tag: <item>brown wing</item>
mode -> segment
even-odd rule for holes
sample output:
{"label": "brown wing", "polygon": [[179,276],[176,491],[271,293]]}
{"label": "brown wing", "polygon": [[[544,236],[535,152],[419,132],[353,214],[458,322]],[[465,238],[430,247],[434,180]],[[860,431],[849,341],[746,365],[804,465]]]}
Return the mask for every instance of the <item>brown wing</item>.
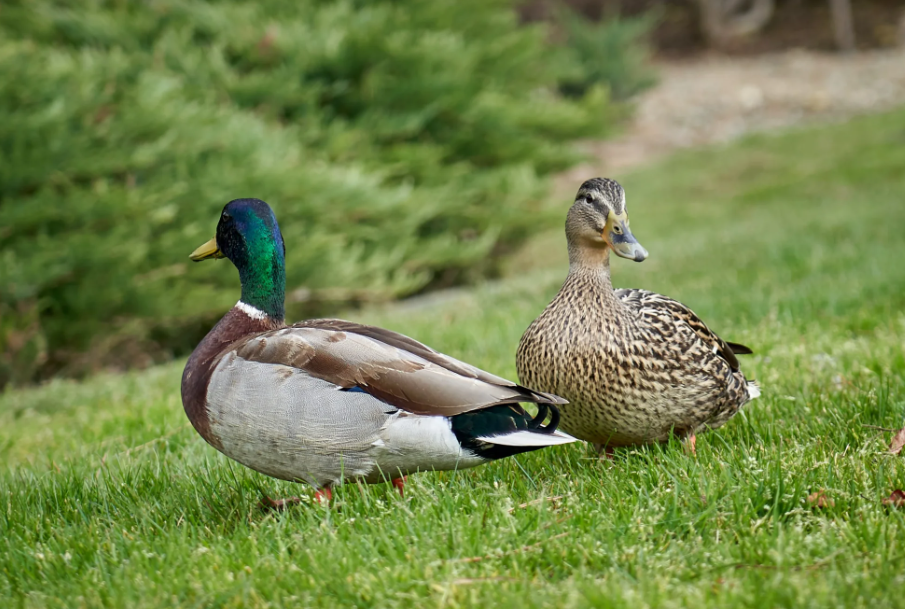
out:
{"label": "brown wing", "polygon": [[339,320],[309,320],[290,327],[257,335],[234,347],[236,354],[245,360],[284,366],[290,371],[296,369],[344,388],[361,387],[374,396],[394,406],[416,414],[451,416],[500,404],[531,402],[542,404],[560,404],[566,402],[556,396],[533,391],[437,352],[406,336],[378,328]]}
{"label": "brown wing", "polygon": [[341,332],[348,332],[368,337],[382,343],[410,353],[453,372],[469,378],[475,378],[489,383],[515,387],[514,383],[439,352],[405,335],[378,327],[351,322],[339,319],[314,319],[297,323],[292,326],[298,328],[316,328]]}
{"label": "brown wing", "polygon": [[[750,349],[741,345],[728,343],[722,339],[707,326],[692,310],[682,303],[659,294],[644,290],[632,289],[619,289],[616,294],[625,302],[630,303],[634,302],[635,306],[656,310],[656,316],[669,318],[675,323],[683,323],[692,329],[699,338],[717,354],[727,361],[733,371],[739,370],[740,365],[735,353],[751,353]],[[740,347],[736,352],[733,347]]]}

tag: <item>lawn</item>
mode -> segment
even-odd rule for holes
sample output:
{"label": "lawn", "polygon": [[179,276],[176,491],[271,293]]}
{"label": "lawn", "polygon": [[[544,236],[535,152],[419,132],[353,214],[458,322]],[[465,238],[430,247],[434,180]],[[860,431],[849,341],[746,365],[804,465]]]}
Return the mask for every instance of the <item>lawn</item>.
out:
{"label": "lawn", "polygon": [[[685,153],[619,178],[626,189],[633,232],[652,254],[643,264],[613,260],[614,284],[658,290],[686,302],[721,335],[756,350],[742,360],[745,372],[760,381],[764,394],[719,431],[699,435],[697,457],[688,456],[678,443],[618,452],[615,460],[600,462],[583,443],[552,449],[466,471],[412,476],[404,500],[386,486],[343,486],[330,507],[309,502],[278,515],[257,508],[260,495],[310,494],[305,488],[263,477],[229,461],[204,443],[187,423],[178,394],[182,362],[124,375],[100,375],[83,382],[60,381],[0,395],[0,607],[273,607],[277,606],[560,607],[754,607],[905,606],[905,511],[881,504],[895,488],[905,488],[905,458],[888,454],[889,440],[905,419],[905,110],[776,136],[759,136],[728,146]],[[491,371],[514,378],[514,352],[521,333],[557,290],[566,271],[564,237],[558,224],[511,259],[508,276],[492,284],[378,309],[348,312],[343,316],[390,327]],[[808,495],[822,491],[827,501],[808,503]],[[200,264],[189,271],[201,277],[209,270]],[[187,241],[179,259],[199,244]]]}

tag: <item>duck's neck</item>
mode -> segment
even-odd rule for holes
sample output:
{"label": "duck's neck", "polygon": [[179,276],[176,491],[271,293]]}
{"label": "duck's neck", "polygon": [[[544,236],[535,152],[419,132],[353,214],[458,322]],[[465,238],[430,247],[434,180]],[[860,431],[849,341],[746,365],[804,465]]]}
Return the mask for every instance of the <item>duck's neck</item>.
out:
{"label": "duck's neck", "polygon": [[279,328],[284,326],[285,267],[284,260],[284,251],[281,238],[274,238],[266,232],[258,231],[250,233],[246,241],[246,247],[234,253],[231,259],[238,270],[242,287],[240,299],[232,309],[228,311],[197,347],[190,362],[213,357],[228,344],[246,336]]}
{"label": "duck's neck", "polygon": [[233,308],[228,311],[210,331],[196,348],[191,357],[192,360],[204,361],[211,360],[228,345],[244,337],[280,328],[285,325],[282,319],[276,320],[240,300]]}
{"label": "duck's neck", "polygon": [[263,231],[258,231],[247,236],[245,249],[233,254],[232,260],[239,272],[239,279],[242,283],[242,297],[237,306],[246,305],[243,310],[251,317],[259,317],[263,315],[277,322],[282,323],[284,315],[283,303],[286,296],[286,265],[282,241]]}
{"label": "duck's neck", "polygon": [[283,324],[284,316],[285,284],[286,280],[283,249],[268,241],[255,254],[237,264],[241,283],[241,298],[236,307],[252,318],[261,319],[266,318],[279,324]]}
{"label": "duck's neck", "polygon": [[580,247],[569,243],[569,279],[573,280],[592,288],[602,296],[615,298],[610,276],[609,248],[605,247],[596,248],[588,247]]}

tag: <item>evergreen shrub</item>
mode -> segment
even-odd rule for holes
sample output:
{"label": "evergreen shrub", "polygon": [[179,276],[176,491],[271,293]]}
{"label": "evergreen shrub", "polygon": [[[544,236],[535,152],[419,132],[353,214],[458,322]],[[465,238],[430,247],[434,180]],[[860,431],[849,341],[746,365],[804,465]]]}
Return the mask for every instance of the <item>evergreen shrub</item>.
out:
{"label": "evergreen shrub", "polygon": [[550,43],[544,25],[519,25],[511,0],[418,1],[414,0],[144,0],[13,0],[0,8],[0,384],[27,382],[57,373],[80,374],[99,367],[144,365],[187,352],[238,295],[236,271],[226,262],[191,269],[187,253],[213,235],[220,208],[232,198],[259,197],[274,206],[287,242],[288,316],[327,312],[340,301],[394,298],[494,274],[499,257],[539,228],[544,177],[573,163],[572,139],[599,136],[614,119],[606,87],[592,86],[573,99],[558,95],[561,78],[576,71],[574,57]]}

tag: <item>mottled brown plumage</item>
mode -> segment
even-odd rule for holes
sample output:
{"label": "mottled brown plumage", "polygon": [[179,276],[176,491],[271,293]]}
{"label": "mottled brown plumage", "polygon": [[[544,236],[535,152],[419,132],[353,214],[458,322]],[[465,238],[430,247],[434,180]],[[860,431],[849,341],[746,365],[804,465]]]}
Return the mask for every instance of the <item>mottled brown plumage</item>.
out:
{"label": "mottled brown plumage", "polygon": [[754,383],[744,379],[735,353],[751,353],[746,347],[724,342],[686,306],[660,294],[638,289],[613,289],[610,278],[609,251],[640,262],[648,255],[629,231],[623,189],[613,180],[597,178],[583,183],[566,221],[570,263],[569,273],[560,292],[525,332],[517,349],[517,371],[523,385],[564,397],[569,403],[561,407],[561,428],[571,435],[595,444],[598,449],[663,441],[672,433],[691,438],[701,427],[720,427],[760,391]]}

